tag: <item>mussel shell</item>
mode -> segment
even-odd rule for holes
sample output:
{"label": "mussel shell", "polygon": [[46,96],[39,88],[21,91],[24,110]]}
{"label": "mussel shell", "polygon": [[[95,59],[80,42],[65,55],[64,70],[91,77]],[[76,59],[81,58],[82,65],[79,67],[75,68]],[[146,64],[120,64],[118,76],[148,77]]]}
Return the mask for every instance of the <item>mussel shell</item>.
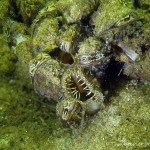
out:
{"label": "mussel shell", "polygon": [[61,90],[60,75],[61,67],[59,63],[55,60],[51,59],[49,59],[45,61],[40,65],[39,65],[35,72],[33,79],[34,88],[37,93],[43,97],[45,97],[49,99],[53,99],[54,101],[58,101],[61,96]]}

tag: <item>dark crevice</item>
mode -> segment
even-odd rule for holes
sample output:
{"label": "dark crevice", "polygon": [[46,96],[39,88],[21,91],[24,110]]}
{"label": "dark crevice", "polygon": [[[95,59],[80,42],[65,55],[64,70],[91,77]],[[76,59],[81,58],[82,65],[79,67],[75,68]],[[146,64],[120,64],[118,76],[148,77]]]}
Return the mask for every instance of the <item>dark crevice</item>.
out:
{"label": "dark crevice", "polygon": [[81,30],[83,31],[81,31],[84,37],[88,37],[93,35],[93,31],[95,27],[91,22],[91,17],[96,10],[97,12],[97,10],[99,6],[99,4],[95,5],[95,7],[91,13],[85,17],[81,19],[80,24],[80,26],[83,28]]}
{"label": "dark crevice", "polygon": [[82,28],[81,27],[82,33],[85,37],[93,36],[91,35],[93,35],[93,31],[95,26],[90,24],[90,22],[89,21],[91,16],[89,16],[85,17],[85,18],[81,20],[80,25]]}
{"label": "dark crevice", "polygon": [[132,0],[133,4],[135,8],[140,8],[140,4],[139,0]]}
{"label": "dark crevice", "polygon": [[125,81],[130,80],[124,75],[123,74],[123,69],[125,65],[125,63],[113,60],[114,61],[111,61],[109,62],[105,71],[105,74],[103,78],[102,79],[102,90],[104,94],[106,90],[107,91],[107,95],[105,97],[105,103],[109,103],[110,99],[110,98],[113,94],[113,96],[115,95],[115,91],[118,91],[115,89],[119,89],[120,87],[121,86],[125,84],[121,84]]}
{"label": "dark crevice", "polygon": [[61,51],[57,48],[55,49],[48,54],[54,59],[57,60],[58,59],[58,55],[59,56]]}
{"label": "dark crevice", "polygon": [[63,64],[69,64],[70,65],[74,63],[74,61],[70,53],[62,52],[61,52],[59,56],[59,58]]}
{"label": "dark crevice", "polygon": [[146,45],[141,45],[141,52],[144,53],[148,51],[148,47],[144,46]]}

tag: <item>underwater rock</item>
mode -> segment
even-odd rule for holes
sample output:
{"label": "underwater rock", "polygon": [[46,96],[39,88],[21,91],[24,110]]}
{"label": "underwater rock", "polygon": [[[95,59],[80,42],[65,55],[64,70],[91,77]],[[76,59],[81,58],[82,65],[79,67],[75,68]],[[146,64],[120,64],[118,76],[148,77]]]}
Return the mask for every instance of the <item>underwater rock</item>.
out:
{"label": "underwater rock", "polygon": [[150,6],[149,0],[134,0],[134,4],[136,8],[141,8],[142,9],[149,10]]}
{"label": "underwater rock", "polygon": [[[0,149],[53,149],[57,150],[64,149],[102,150],[107,149],[118,149],[122,150],[127,149],[149,149],[150,145],[150,104],[150,96],[149,71],[149,46],[150,37],[149,30],[149,4],[147,0],[133,0],[82,0],[59,0],[49,1],[44,8],[39,11],[39,7],[34,6],[36,0],[29,1],[29,0],[22,1],[18,0],[17,2],[22,2],[22,7],[25,11],[29,9],[29,15],[23,16],[22,11],[18,12],[18,8],[15,9],[16,16],[14,23],[11,21],[7,24],[7,18],[2,18],[5,16],[10,16],[8,10],[9,6],[1,5],[0,25],[3,25],[3,31],[5,35],[1,38],[0,43],[1,47],[0,52],[1,59],[0,64],[0,74],[2,71],[2,78],[5,75],[13,75],[1,79],[0,94],[1,105],[0,110],[2,128],[0,136],[1,140],[0,145]],[[27,85],[32,80],[28,78],[28,65],[35,90],[42,98],[37,97],[32,89],[28,88]],[[116,77],[111,79],[107,76],[115,76],[119,67],[113,63],[124,64],[122,70],[124,71]],[[99,67],[105,68],[105,58],[108,65],[107,69],[102,70],[103,78],[99,78],[99,72],[96,71]],[[76,127],[71,130],[63,127],[59,124],[58,118],[67,126],[72,127],[72,125]],[[23,17],[25,22],[33,21],[32,25],[28,28],[24,28]],[[16,71],[14,74],[16,60],[13,53],[16,53],[18,59]],[[30,18],[30,12],[37,13],[36,17]],[[139,7],[135,7],[135,2],[139,3]],[[30,38],[30,27],[32,28],[32,34]],[[94,76],[92,74],[95,71],[98,75]],[[47,99],[56,101],[55,104]],[[32,45],[32,40],[34,40],[34,48]],[[143,82],[132,78],[144,80]],[[83,128],[79,131],[79,125]],[[17,80],[19,75],[22,79]],[[28,82],[24,85],[23,80]],[[57,108],[54,107],[57,102]],[[31,5],[34,5],[32,10]],[[11,20],[15,19],[12,16]],[[19,86],[23,84],[22,88]],[[55,115],[57,109],[57,116]],[[37,11],[33,9],[37,8]],[[15,2],[15,0],[10,1]]]}
{"label": "underwater rock", "polygon": [[[59,0],[61,1],[48,3],[39,13],[33,21],[32,27],[33,47],[36,55],[44,52],[46,57],[51,56],[48,58],[36,61],[30,67],[31,75],[33,79],[35,91],[44,97],[57,101],[58,103],[57,107],[58,115],[61,119],[68,124],[80,124],[85,116],[84,114],[90,114],[89,112],[93,110],[94,115],[103,105],[103,96],[101,88],[96,88],[96,91],[101,95],[93,96],[100,101],[95,103],[95,99],[87,97],[94,93],[95,85],[100,82],[95,77],[99,79],[106,75],[107,77],[105,70],[112,61],[119,61],[126,64],[123,69],[131,63],[131,64],[139,60],[142,55],[141,50],[141,46],[146,45],[145,42],[140,43],[139,39],[143,32],[143,26],[144,22],[140,16],[139,12],[133,13],[133,3],[130,1],[111,1],[109,5],[107,2],[101,2],[99,8],[92,16],[93,22],[95,28],[93,34],[84,33],[88,31],[82,27],[82,19],[85,19],[90,14],[95,10],[97,2],[90,1],[84,8],[88,7],[91,2],[92,4],[90,11],[83,11],[84,9],[75,16],[72,14],[78,6],[76,2]],[[76,80],[79,76],[82,82],[82,77],[86,83],[92,87],[88,94],[85,87],[79,86]],[[92,25],[92,22],[87,21],[88,26]],[[53,66],[56,66],[56,72],[54,71]],[[73,85],[68,85],[68,82]],[[111,11],[105,11],[109,9]],[[50,70],[51,74],[48,74]],[[61,70],[62,65],[63,69]]]}
{"label": "underwater rock", "polygon": [[[106,26],[110,24],[108,19],[108,24],[105,25],[103,29],[103,26],[105,24],[105,20],[102,24],[103,25],[98,28],[99,24],[95,24],[95,32],[94,34],[98,36],[101,40],[105,41],[106,45],[107,48],[111,50],[114,55],[114,59],[118,61],[123,62],[125,63],[123,69],[121,70],[125,69],[124,74],[132,78],[135,78],[145,80],[149,80],[149,73],[145,70],[147,70],[147,62],[149,62],[149,58],[148,57],[145,61],[145,55],[150,55],[146,53],[148,52],[150,47],[148,42],[150,38],[149,34],[149,25],[148,21],[149,15],[146,11],[144,15],[142,10],[138,10],[134,12],[133,11],[129,12],[125,15],[125,14],[119,19],[118,17],[118,22],[116,18],[114,18],[114,23],[111,22],[113,20],[109,20],[113,25],[108,27]],[[96,19],[99,23],[101,20],[98,21],[97,19],[103,17],[103,12],[106,12],[102,10],[102,14],[97,15],[95,19],[96,22]],[[103,8],[104,7],[110,7],[106,5],[108,4],[104,4],[104,6],[99,6]],[[111,13],[107,15],[110,17]],[[119,9],[116,13],[120,11]],[[143,75],[146,73],[148,75]],[[122,6],[125,7],[127,6]]]}
{"label": "underwater rock", "polygon": [[[149,149],[150,145],[149,140],[150,136],[149,131],[149,126],[150,118],[149,120],[150,112],[150,91],[149,93],[150,83],[145,84],[137,83],[137,81],[131,81],[129,82],[120,82],[117,92],[115,89],[115,94],[111,98],[111,103],[102,111],[101,111],[89,120],[87,128],[83,130],[82,134],[77,134],[76,138],[73,137],[69,145],[73,145],[73,148],[74,149],[85,149],[89,150],[93,149],[97,150],[101,150],[109,148],[112,149],[130,149],[134,148],[139,149]],[[57,140],[57,146],[64,142],[64,141],[59,140],[59,143]],[[65,146],[71,148],[70,146]]]}
{"label": "underwater rock", "polygon": [[[15,21],[11,18],[5,19],[5,24],[3,27],[3,32],[8,43],[12,50],[16,53],[18,58],[16,74],[19,78],[25,79],[25,81],[32,82],[29,78],[29,72],[31,75],[35,91],[40,95],[49,99],[52,99],[57,102],[60,109],[59,116],[69,124],[75,124],[72,122],[82,122],[83,118],[87,115],[95,114],[103,105],[104,98],[103,95],[103,89],[97,84],[100,84],[107,74],[106,70],[112,61],[119,61],[119,63],[125,63],[122,70],[124,69],[123,73],[128,76],[145,80],[149,80],[149,72],[145,77],[146,69],[142,70],[143,68],[147,68],[147,63],[149,59],[147,54],[149,49],[148,38],[148,24],[144,23],[148,21],[148,15],[142,16],[144,10],[134,10],[134,4],[131,0],[125,1],[112,1],[83,0],[82,2],[69,0],[51,1],[48,2],[43,0],[33,1],[26,0],[22,1],[19,0],[12,5],[15,7],[16,14],[22,17],[23,22]],[[139,68],[140,73],[143,71],[143,74],[139,74],[135,68]],[[29,27],[23,23],[28,23],[29,26],[32,21],[31,27]],[[63,117],[66,113],[69,117]],[[73,85],[68,85],[68,83]]]}
{"label": "underwater rock", "polygon": [[31,88],[32,86],[31,78],[29,73],[29,69],[30,61],[31,60],[34,58],[33,55],[32,39],[33,38],[28,37],[26,40],[25,38],[23,42],[22,40],[14,49],[15,52],[18,59],[17,63],[16,64],[17,68],[15,73],[16,77],[18,77],[24,86],[29,87],[27,88]]}

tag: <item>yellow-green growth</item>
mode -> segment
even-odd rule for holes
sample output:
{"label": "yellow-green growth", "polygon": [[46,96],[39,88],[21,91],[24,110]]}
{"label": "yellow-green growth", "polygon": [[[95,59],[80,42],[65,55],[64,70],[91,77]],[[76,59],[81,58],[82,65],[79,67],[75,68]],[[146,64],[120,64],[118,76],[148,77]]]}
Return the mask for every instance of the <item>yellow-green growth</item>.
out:
{"label": "yellow-green growth", "polygon": [[33,60],[33,55],[32,40],[31,38],[28,38],[26,41],[19,43],[15,49],[16,50],[16,54],[18,58],[16,73],[16,76],[21,80],[22,84],[23,84],[29,87],[31,86],[31,80],[29,72],[29,63],[32,58]]}
{"label": "yellow-green growth", "polygon": [[21,1],[23,0],[18,0],[17,2],[17,6],[19,10],[19,13],[22,17],[24,23],[30,24],[33,20],[37,14],[40,9],[43,8],[46,2],[45,0],[27,0]]}
{"label": "yellow-green growth", "polygon": [[10,75],[14,72],[15,68],[15,64],[16,58],[12,51],[10,49],[7,42],[2,39],[4,38],[3,35],[0,35],[0,75]]}
{"label": "yellow-green growth", "polygon": [[57,4],[57,9],[62,13],[64,20],[66,23],[70,23],[79,22],[81,19],[85,17],[89,14],[94,11],[95,7],[97,7],[98,3],[97,1],[89,0],[81,0],[83,1],[75,0],[60,0]]}
{"label": "yellow-green growth", "polygon": [[90,37],[86,39],[79,45],[79,50],[78,55],[89,55],[95,53],[99,51],[102,45],[98,38],[94,37]]}
{"label": "yellow-green growth", "polygon": [[33,46],[34,48],[37,53],[40,52],[47,52],[47,53],[52,51],[53,50],[58,47],[57,44],[59,27],[58,24],[58,20],[56,19],[44,19],[34,31],[33,40]]}
{"label": "yellow-green growth", "polygon": [[105,1],[101,1],[100,5],[97,12],[93,15],[93,20],[95,27],[95,34],[98,35],[102,32],[109,29],[112,26],[117,22],[118,22],[127,15],[129,15],[132,11],[133,6],[132,2],[124,2],[120,0],[107,0]]}
{"label": "yellow-green growth", "polygon": [[4,21],[6,16],[8,16],[10,12],[10,6],[11,8],[10,1],[8,0],[1,0],[0,3],[0,26],[4,25],[3,24],[3,20]]}
{"label": "yellow-green growth", "polygon": [[142,9],[149,10],[150,10],[150,1],[148,0],[138,0],[139,4],[139,5]]}
{"label": "yellow-green growth", "polygon": [[18,35],[25,35],[29,34],[29,30],[28,26],[23,23],[18,22],[12,19],[9,18],[5,20],[5,23],[3,27],[3,31],[4,37],[11,46],[14,45],[16,45],[17,41],[16,40],[18,39],[16,39]]}

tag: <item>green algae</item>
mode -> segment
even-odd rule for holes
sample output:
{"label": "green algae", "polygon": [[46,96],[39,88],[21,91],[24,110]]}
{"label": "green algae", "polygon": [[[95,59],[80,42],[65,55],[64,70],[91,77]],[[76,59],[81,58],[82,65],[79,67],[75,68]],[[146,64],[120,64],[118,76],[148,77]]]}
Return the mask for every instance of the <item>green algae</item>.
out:
{"label": "green algae", "polygon": [[[73,147],[68,147],[65,149],[96,149],[94,150],[101,149],[108,149],[106,148],[113,149],[141,149],[148,148],[150,145],[149,136],[150,138],[149,129],[149,117],[150,113],[149,108],[150,96],[148,93],[150,86],[149,84],[145,85],[143,84],[137,85],[137,83],[135,82],[131,82],[126,83],[123,83],[116,94],[116,96],[111,97],[112,103],[108,106],[106,110],[102,112],[99,112],[88,124],[87,128],[83,131],[81,135],[75,137],[73,140],[72,140],[68,142],[72,143]],[[60,140],[56,142],[60,145]]]}
{"label": "green algae", "polygon": [[59,46],[57,46],[58,34],[59,27],[58,24],[58,20],[56,19],[44,19],[41,23],[36,32],[36,30],[35,30],[33,38],[33,46],[36,51],[36,49],[38,50],[37,53],[40,52],[45,52],[49,53],[50,52]]}
{"label": "green algae", "polygon": [[4,36],[2,35],[0,35],[0,75],[9,75],[13,74],[13,71],[14,73],[16,67],[15,63],[16,61],[16,57],[10,49],[8,43],[4,40]]}
{"label": "green algae", "polygon": [[142,149],[150,147],[149,121],[150,111],[149,105],[150,101],[150,95],[149,91],[150,85],[149,83],[142,84],[137,84],[137,81],[127,82],[120,84],[119,85],[118,91],[115,92],[115,96],[111,96],[111,102],[104,111],[100,112],[88,121],[86,123],[86,127],[80,132],[75,128],[72,133],[68,129],[62,128],[57,117],[55,113],[55,104],[48,102],[42,102],[40,98],[31,91],[22,90],[21,86],[17,83],[18,81],[8,79],[7,78],[1,80],[0,94],[1,106],[1,138],[0,145],[1,149],[10,149],[8,148],[17,149],[53,149],[57,150],[64,149],[81,149],[85,150],[96,149],[104,149],[108,148],[115,149]]}
{"label": "green algae", "polygon": [[7,39],[7,43],[8,42],[10,47],[12,46],[16,46],[18,44],[17,41],[17,36],[20,35],[25,36],[29,34],[29,29],[27,25],[23,23],[16,21],[13,19],[8,18],[5,20],[2,30],[3,28],[3,34],[6,41]]}
{"label": "green algae", "polygon": [[78,22],[82,19],[88,15],[93,12],[98,5],[99,1],[95,0],[84,0],[80,1],[76,0],[61,0],[56,4],[57,8],[62,15],[64,22],[69,24],[72,23]]}
{"label": "green algae", "polygon": [[[64,28],[62,29],[60,29],[60,36],[59,45],[61,46],[59,46],[61,50],[67,52],[67,53],[71,53],[76,45],[77,41],[76,43],[77,39],[81,38],[80,37],[80,29],[76,23],[75,25],[67,26],[66,25],[62,27]],[[64,30],[66,31],[63,31]]]}
{"label": "green algae", "polygon": [[51,137],[52,131],[53,130],[58,129],[59,131],[59,123],[55,115],[55,104],[48,102],[42,102],[40,98],[33,92],[35,91],[29,91],[25,89],[24,88],[17,80],[6,78],[1,78],[0,95],[1,108],[0,111],[1,116],[0,120],[1,126],[0,145],[0,149],[32,149],[41,147],[44,145],[45,141]]}
{"label": "green algae", "polygon": [[45,6],[46,2],[46,0],[27,0],[21,1],[23,0],[17,0],[16,5],[19,11],[19,14],[17,14],[22,16],[22,20],[27,24],[30,24],[33,20],[37,14],[39,10],[43,8]]}
{"label": "green algae", "polygon": [[15,17],[14,10],[12,6],[11,7],[11,3],[10,0],[1,0],[0,3],[0,26],[1,28],[4,24],[5,19],[10,16]]}
{"label": "green algae", "polygon": [[18,60],[16,64],[16,69],[15,74],[16,78],[20,79],[20,82],[30,89],[31,87],[32,89],[32,83],[31,78],[29,72],[29,66],[30,62],[33,58],[33,47],[31,43],[32,41],[32,39],[28,37],[28,38],[23,41],[16,46],[15,48],[15,52],[18,59]]}
{"label": "green algae", "polygon": [[137,3],[137,7],[139,7],[146,10],[150,10],[150,5],[149,0],[138,0]]}
{"label": "green algae", "polygon": [[79,52],[79,55],[84,55],[86,51],[88,53],[86,54],[95,53],[98,51],[102,51],[102,45],[98,39],[99,38],[94,37],[90,37],[88,38],[80,44],[79,48],[80,47],[78,54]]}
{"label": "green algae", "polygon": [[[96,35],[100,35],[100,33],[103,33],[101,32],[107,30],[117,22],[127,15],[128,15],[133,11],[133,7],[132,2],[127,1],[128,3],[127,5],[125,1],[125,3],[121,1],[117,0],[116,1],[110,0],[111,1],[107,1],[101,2],[99,7],[95,14],[93,16],[93,23],[95,26],[95,33]],[[118,25],[121,26],[122,26],[124,22],[119,22]]]}

